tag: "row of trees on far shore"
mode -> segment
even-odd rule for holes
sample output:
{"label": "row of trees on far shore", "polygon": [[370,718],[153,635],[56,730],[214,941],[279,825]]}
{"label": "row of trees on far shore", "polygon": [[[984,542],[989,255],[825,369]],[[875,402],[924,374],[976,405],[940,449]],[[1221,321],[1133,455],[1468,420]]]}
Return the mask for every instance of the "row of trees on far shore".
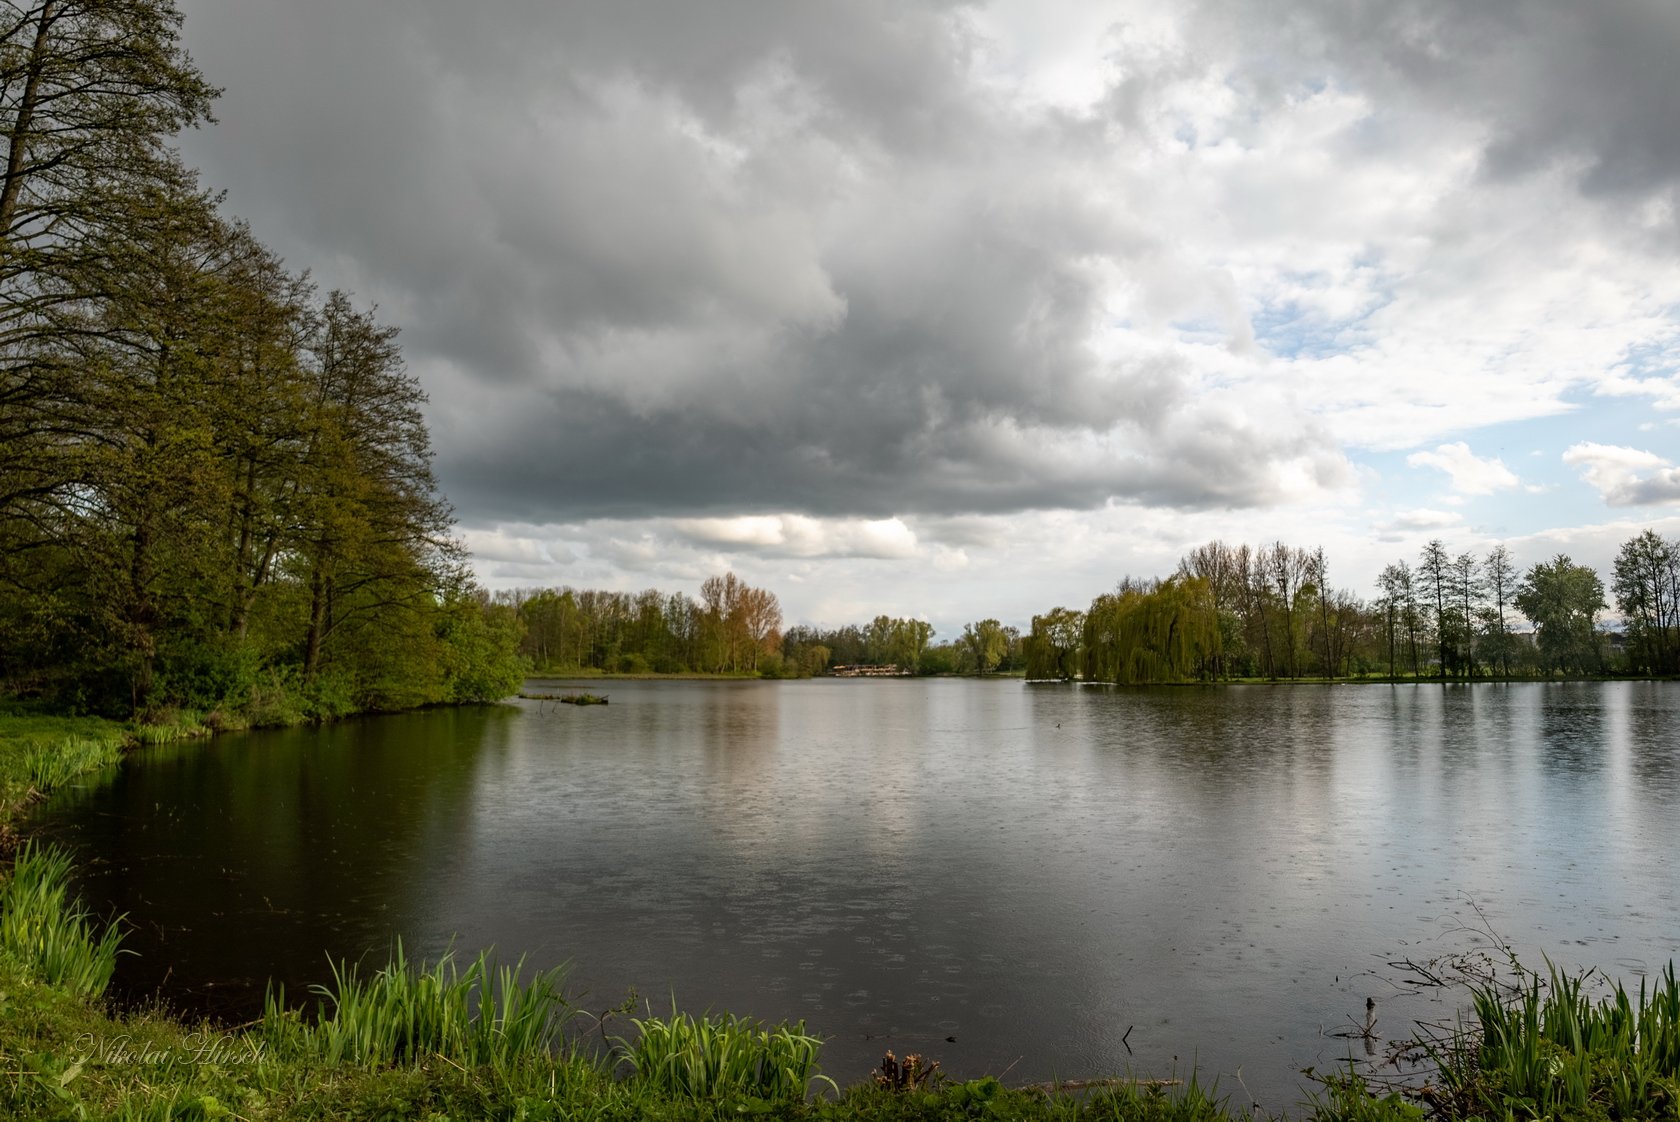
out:
{"label": "row of trees on far shore", "polygon": [[517,687],[516,618],[474,591],[453,533],[450,509],[434,484],[421,389],[403,367],[394,332],[341,292],[321,294],[228,216],[168,143],[175,131],[207,120],[214,93],[179,46],[180,16],[167,0],[15,6],[0,25],[0,131],[6,146],[0,205],[0,690],[110,713],[178,706],[280,720],[506,694]]}
{"label": "row of trees on far shore", "polygon": [[1377,675],[1467,679],[1490,676],[1623,673],[1665,675],[1680,673],[1680,544],[1647,530],[1625,543],[1618,554],[1610,589],[1624,624],[1620,632],[1600,628],[1600,613],[1609,606],[1600,574],[1561,555],[1520,572],[1503,544],[1484,555],[1452,554],[1440,540],[1429,541],[1414,564],[1401,559],[1385,567],[1377,580],[1380,596],[1371,602],[1331,585],[1325,551],[1296,548],[1280,541],[1261,547],[1213,542],[1190,551],[1167,579],[1127,580],[1080,611],[1060,606],[1034,618],[1024,649],[1027,676],[1137,683],[1249,678],[1288,679]]}
{"label": "row of trees on far shore", "polygon": [[1622,546],[1609,590],[1624,621],[1620,632],[1599,625],[1608,592],[1598,573],[1562,555],[1520,571],[1502,544],[1482,556],[1451,553],[1439,539],[1427,543],[1415,562],[1401,559],[1383,568],[1374,601],[1332,586],[1326,553],[1277,542],[1261,547],[1212,542],[1187,552],[1172,575],[1158,579],[1125,578],[1082,610],[1059,606],[1035,617],[1027,634],[992,617],[971,622],[942,642],[925,620],[880,615],[867,623],[828,628],[800,625],[783,630],[777,597],[727,574],[706,580],[698,598],[651,589],[637,594],[564,588],[502,592],[495,597],[523,623],[522,653],[539,669],[666,673],[692,671],[807,678],[843,666],[892,667],[906,674],[1024,674],[1030,678],[1140,683],[1254,679],[1280,680],[1369,676],[1457,679],[1520,676],[1680,673],[1680,544],[1647,530]]}
{"label": "row of trees on far shore", "polygon": [[637,594],[568,588],[524,589],[496,593],[495,601],[515,612],[524,625],[520,651],[538,671],[594,670],[623,673],[781,673],[781,610],[775,593],[753,587],[729,573],[703,581],[698,601],[682,592],[667,594],[653,588]]}
{"label": "row of trees on far shore", "polygon": [[994,619],[975,620],[946,642],[934,643],[934,628],[924,620],[879,615],[868,623],[825,629],[802,624],[782,631],[782,616],[776,594],[751,586],[729,573],[705,580],[698,597],[652,589],[636,593],[569,588],[522,589],[497,592],[494,603],[516,613],[522,625],[521,652],[540,672],[597,671],[612,673],[726,673],[779,677],[811,677],[841,666],[893,667],[906,674],[1017,673],[1024,667],[1024,641],[1019,630]]}

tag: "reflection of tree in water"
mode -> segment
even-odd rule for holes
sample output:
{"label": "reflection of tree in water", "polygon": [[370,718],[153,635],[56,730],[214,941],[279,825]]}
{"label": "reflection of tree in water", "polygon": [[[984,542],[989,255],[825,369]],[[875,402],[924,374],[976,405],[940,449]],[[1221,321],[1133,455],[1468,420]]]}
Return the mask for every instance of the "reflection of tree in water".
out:
{"label": "reflection of tree in water", "polygon": [[132,758],[106,790],[54,805],[46,829],[98,858],[84,862],[83,891],[95,909],[127,914],[130,927],[113,992],[137,1000],[161,992],[169,1002],[238,1019],[258,1011],[269,976],[285,983],[294,1000],[327,975],[327,956],[383,959],[395,936],[420,928],[430,883],[461,849],[472,828],[471,799],[487,735],[512,713],[490,708],[458,709],[348,721],[320,728],[255,732]]}

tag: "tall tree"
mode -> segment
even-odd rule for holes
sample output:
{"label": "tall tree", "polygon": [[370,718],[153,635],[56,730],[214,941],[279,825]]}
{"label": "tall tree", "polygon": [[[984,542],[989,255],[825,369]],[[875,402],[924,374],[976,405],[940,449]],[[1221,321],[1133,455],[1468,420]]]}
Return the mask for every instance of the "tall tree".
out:
{"label": "tall tree", "polygon": [[996,669],[1008,652],[1009,645],[1007,633],[999,620],[989,618],[965,625],[960,641],[971,669],[977,674],[984,675]]}
{"label": "tall tree", "polygon": [[1331,606],[1333,598],[1328,584],[1327,561],[1323,548],[1319,545],[1307,558],[1306,575],[1316,589],[1316,597],[1319,609],[1324,676],[1328,678],[1334,678],[1339,660],[1331,625]]}
{"label": "tall tree", "polygon": [[1483,579],[1477,559],[1470,552],[1464,552],[1453,561],[1452,586],[1456,607],[1454,631],[1459,643],[1455,661],[1466,677],[1474,677],[1476,663],[1474,638],[1476,634],[1475,613],[1484,592]]}
{"label": "tall tree", "polygon": [[346,294],[334,291],[323,306],[311,345],[310,408],[298,507],[299,542],[292,561],[307,590],[308,608],[303,638],[305,678],[314,678],[328,654],[327,646],[340,631],[427,607],[458,565],[460,549],[450,536],[451,512],[435,487],[428,435],[421,410],[426,395],[403,367],[394,328],[380,325],[370,312],[356,311]]}
{"label": "tall tree", "polygon": [[1530,569],[1517,589],[1515,606],[1535,624],[1538,649],[1544,671],[1557,669],[1579,674],[1599,671],[1603,667],[1595,630],[1596,614],[1606,606],[1602,581],[1591,567],[1575,564],[1568,556],[1560,554],[1548,563],[1538,563]]}
{"label": "tall tree", "polygon": [[96,245],[135,220],[135,193],[175,174],[175,160],[164,145],[172,134],[207,117],[214,94],[179,46],[180,17],[171,3],[154,0],[40,0],[0,8],[0,130],[5,140],[5,163],[0,185],[0,446],[8,451],[0,462],[0,557],[37,549],[50,538],[68,467],[61,462],[89,427],[79,356],[64,343],[88,330],[89,303],[97,304],[132,263],[104,258]]}
{"label": "tall tree", "polygon": [[1483,564],[1487,592],[1492,596],[1485,619],[1485,630],[1491,643],[1491,660],[1497,660],[1500,676],[1507,677],[1511,674],[1510,657],[1512,640],[1506,613],[1518,579],[1518,574],[1509,550],[1502,543],[1491,549]]}
{"label": "tall tree", "polygon": [[1612,586],[1618,608],[1626,621],[1631,657],[1639,668],[1654,674],[1680,673],[1680,589],[1676,577],[1680,570],[1680,544],[1666,540],[1649,528],[1623,544],[1614,562]]}
{"label": "tall tree", "polygon": [[1084,613],[1063,607],[1055,607],[1050,612],[1034,617],[1026,644],[1026,674],[1028,678],[1071,680],[1078,674],[1081,637],[1084,623]]}
{"label": "tall tree", "polygon": [[1247,597],[1246,579],[1249,551],[1247,545],[1236,550],[1219,540],[1195,548],[1180,561],[1179,571],[1183,576],[1200,578],[1207,582],[1214,609],[1220,621],[1221,639],[1217,676],[1226,677],[1230,675],[1229,660],[1241,657],[1244,635],[1243,605]]}
{"label": "tall tree", "polygon": [[1263,555],[1267,576],[1271,589],[1275,592],[1285,650],[1285,671],[1290,678],[1299,677],[1296,651],[1297,643],[1296,599],[1309,567],[1307,555],[1300,549],[1290,547],[1280,540],[1265,550]]}
{"label": "tall tree", "polygon": [[1448,672],[1449,664],[1448,646],[1451,639],[1452,629],[1448,616],[1448,607],[1452,594],[1451,586],[1453,567],[1444,545],[1440,539],[1433,539],[1426,544],[1421,554],[1415,576],[1421,581],[1423,593],[1433,608],[1433,619],[1437,648],[1438,676],[1444,680]]}

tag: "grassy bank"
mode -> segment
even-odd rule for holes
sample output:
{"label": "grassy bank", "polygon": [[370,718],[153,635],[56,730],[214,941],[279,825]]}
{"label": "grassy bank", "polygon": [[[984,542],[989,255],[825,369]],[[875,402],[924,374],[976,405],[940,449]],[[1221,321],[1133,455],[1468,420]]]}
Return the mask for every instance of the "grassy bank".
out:
{"label": "grassy bank", "polygon": [[[83,913],[69,893],[69,861],[60,853],[24,842],[0,884],[0,1118],[86,1120],[385,1120],[738,1119],[746,1116],[826,1122],[1051,1118],[1071,1122],[1223,1122],[1244,1116],[1192,1078],[1180,1087],[1110,1081],[1076,1089],[1010,1088],[993,1078],[949,1082],[918,1056],[895,1060],[869,1082],[841,1089],[819,1070],[821,1041],[802,1024],[767,1025],[726,1015],[636,1014],[628,1007],[602,1023],[567,1000],[563,971],[533,971],[488,956],[412,963],[398,945],[389,964],[369,976],[342,964],[331,985],[306,995],[272,994],[260,1021],[236,1028],[112,1010],[102,998],[120,949],[120,926]],[[1580,1119],[1584,1122],[1680,1118],[1680,989],[1671,970],[1653,992],[1590,999],[1578,978],[1527,975],[1523,985],[1473,989],[1465,995],[1474,1015],[1464,1029],[1422,1042],[1439,1071],[1423,1097],[1403,1098],[1352,1076],[1328,1079],[1317,1102],[1299,1113],[1318,1122],[1420,1122],[1427,1115],[1443,1118]],[[35,794],[113,761],[134,739],[134,730],[111,722],[21,715],[0,715],[0,784],[8,829]]]}

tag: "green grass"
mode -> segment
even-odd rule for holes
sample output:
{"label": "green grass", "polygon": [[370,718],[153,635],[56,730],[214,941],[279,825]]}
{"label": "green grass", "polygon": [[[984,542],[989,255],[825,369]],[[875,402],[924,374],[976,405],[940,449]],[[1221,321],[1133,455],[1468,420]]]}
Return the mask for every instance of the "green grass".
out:
{"label": "green grass", "polygon": [[432,964],[409,964],[399,940],[390,963],[364,982],[352,964],[333,964],[333,984],[315,988],[320,998],[313,1021],[285,1007],[283,991],[270,991],[260,1029],[261,1038],[279,1052],[334,1064],[395,1065],[435,1056],[464,1066],[506,1065],[521,1057],[550,1055],[560,1048],[563,1027],[575,1012],[561,994],[565,967],[535,972],[529,981],[521,981],[524,959],[511,967],[497,964],[487,951],[479,953],[462,971],[451,951]]}
{"label": "green grass", "polygon": [[633,1020],[638,1032],[634,1041],[619,1041],[619,1048],[630,1070],[630,1079],[672,1098],[693,1100],[718,1099],[777,1101],[804,1101],[816,1083],[837,1091],[834,1081],[817,1073],[821,1040],[807,1033],[803,1022],[766,1028],[757,1021],[728,1014],[695,1017],[673,1010],[669,1017]]}
{"label": "green grass", "polygon": [[99,718],[48,716],[15,711],[0,711],[0,831],[11,826],[23,807],[39,794],[115,762],[130,739],[126,726]]}
{"label": "green grass", "polygon": [[69,899],[70,856],[60,849],[27,843],[19,851],[9,877],[0,886],[0,953],[45,984],[79,997],[94,998],[104,993],[114,971],[121,938],[117,923],[98,929],[90,915]]}
{"label": "green grass", "polygon": [[1466,1033],[1435,1049],[1442,1085],[1441,1113],[1455,1119],[1491,1114],[1521,1118],[1643,1119],[1680,1117],[1680,990],[1673,963],[1650,985],[1642,981],[1637,997],[1632,999],[1618,982],[1607,996],[1594,999],[1587,991],[1593,974],[1567,975],[1548,962],[1546,976],[1527,971],[1525,982],[1512,993],[1486,983],[1473,990],[1473,1017]]}

